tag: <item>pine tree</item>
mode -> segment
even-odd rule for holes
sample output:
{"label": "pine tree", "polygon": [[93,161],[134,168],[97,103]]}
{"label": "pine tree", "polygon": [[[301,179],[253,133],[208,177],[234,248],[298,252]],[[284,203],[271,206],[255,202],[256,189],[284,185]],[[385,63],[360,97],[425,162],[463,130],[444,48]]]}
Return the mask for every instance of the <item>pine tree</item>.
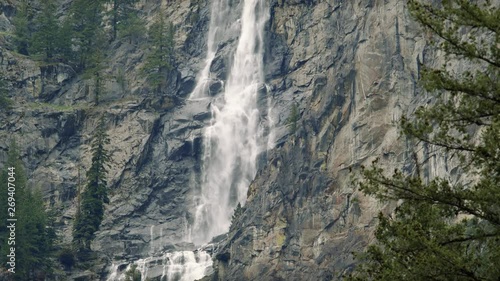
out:
{"label": "pine tree", "polygon": [[380,214],[376,233],[377,243],[369,246],[366,252],[359,256],[361,262],[352,278],[356,280],[498,280],[500,273],[500,185],[500,80],[500,10],[486,1],[481,5],[466,0],[442,1],[442,6],[424,4],[415,0],[409,0],[409,8],[414,17],[431,33],[448,58],[464,62],[477,71],[460,69],[451,71],[446,68],[434,69],[423,67],[422,82],[425,89],[436,96],[436,104],[418,109],[414,120],[402,119],[402,131],[411,143],[431,146],[459,160],[460,173],[470,176],[469,180],[451,181],[448,175],[441,178],[425,178],[421,171],[422,164],[416,152],[413,157],[415,171],[410,174],[397,170],[390,176],[376,164],[365,171],[359,187],[363,192],[384,201],[397,199],[398,205],[394,213],[388,216]]}
{"label": "pine tree", "polygon": [[58,56],[62,62],[69,64],[74,63],[77,59],[77,52],[74,51],[72,41],[74,36],[74,32],[73,28],[72,19],[69,15],[60,23],[60,32],[58,36],[59,43],[57,44],[59,48]]}
{"label": "pine tree", "polygon": [[232,229],[234,226],[234,224],[239,217],[244,213],[245,209],[245,208],[240,205],[242,204],[238,202],[238,203],[235,209],[234,210],[233,214],[231,218],[231,224],[230,228]]}
{"label": "pine tree", "polygon": [[297,128],[297,123],[299,119],[299,112],[298,107],[296,103],[295,102],[292,106],[290,115],[287,121],[289,128],[290,133],[294,134],[296,132]]}
{"label": "pine tree", "polygon": [[76,249],[79,253],[81,257],[90,251],[90,244],[99,228],[104,216],[104,204],[109,203],[107,192],[107,166],[111,157],[105,147],[110,141],[105,129],[105,125],[102,119],[94,134],[91,150],[92,154],[91,166],[87,172],[87,181],[86,188],[81,195],[81,203],[75,221],[73,229],[73,242]]}
{"label": "pine tree", "polygon": [[[6,184],[8,176],[7,167],[14,167],[15,200],[16,206],[15,205],[16,231],[16,244],[14,245],[16,249],[16,266],[14,280],[37,280],[50,272],[51,265],[50,258],[52,254],[54,237],[53,231],[50,227],[49,219],[45,210],[42,195],[39,191],[34,191],[27,186],[27,178],[21,161],[16,143],[12,141],[9,147],[8,157],[7,162],[0,175],[0,180]],[[6,234],[7,236],[6,226],[7,212],[0,212],[0,236],[2,243],[0,246],[1,260],[3,261],[7,253]],[[0,195],[0,200],[5,202],[7,193],[3,191]],[[6,263],[2,262],[1,266],[5,267]]]}
{"label": "pine tree", "polygon": [[71,26],[72,30],[72,42],[78,50],[77,53],[77,65],[82,69],[88,70],[92,73],[95,71],[91,70],[96,67],[99,62],[94,59],[96,51],[101,50],[104,48],[106,41],[104,29],[102,24],[105,0],[74,0],[70,9],[69,20],[67,24]]}
{"label": "pine tree", "polygon": [[15,42],[17,49],[18,53],[25,55],[29,55],[29,46],[31,39],[31,32],[30,28],[32,16],[32,10],[29,1],[23,1],[19,6],[13,19],[13,24],[15,28],[14,34],[15,38]]}
{"label": "pine tree", "polygon": [[113,39],[117,38],[117,33],[120,28],[121,24],[122,28],[126,27],[125,21],[130,23],[130,17],[137,17],[137,12],[133,9],[138,0],[110,0],[112,5],[111,14],[111,23],[113,30]]}
{"label": "pine tree", "polygon": [[19,232],[17,238],[20,243],[18,248],[19,258],[19,275],[29,276],[29,278],[23,278],[18,280],[36,280],[41,276],[45,276],[51,272],[52,264],[50,258],[53,254],[53,249],[54,235],[53,229],[49,227],[49,219],[44,207],[43,196],[39,190],[27,190],[21,199],[20,197],[19,220]]}
{"label": "pine tree", "polygon": [[150,83],[157,90],[158,94],[166,83],[168,74],[173,68],[174,35],[175,31],[174,25],[170,22],[165,22],[163,13],[159,13],[157,19],[151,26],[148,33],[149,37],[149,43],[151,47],[151,51],[147,57],[145,64],[142,70],[143,73],[147,78]]}
{"label": "pine tree", "polygon": [[[14,245],[8,245],[7,243],[9,235],[9,231],[7,228],[7,224],[8,214],[7,210],[3,210],[0,213],[0,260],[2,261],[0,265],[4,268],[6,267],[6,257],[9,252],[10,246],[16,246],[16,261],[20,260],[26,253],[20,253],[24,250],[19,248],[20,244],[19,242],[21,237],[19,237],[20,231],[19,223],[21,223],[19,216],[20,216],[21,200],[26,196],[26,175],[21,161],[19,158],[19,154],[17,145],[14,140],[11,140],[8,152],[7,161],[3,167],[0,175],[0,179],[4,185],[8,182],[9,177],[16,179],[11,182],[13,184],[15,189],[13,194],[8,194],[13,196],[15,201],[15,216],[14,218],[19,220],[16,224],[16,240]],[[26,276],[26,269],[17,262],[15,267],[16,276]],[[8,206],[7,200],[8,196],[7,192],[3,192],[0,195],[0,199],[2,202],[2,206]],[[9,168],[13,168],[13,174],[9,175]]]}
{"label": "pine tree", "polygon": [[120,38],[128,39],[130,43],[136,42],[144,36],[145,36],[146,32],[145,24],[144,20],[140,17],[136,11],[133,11],[128,13],[126,17],[124,18],[117,24],[118,36]]}
{"label": "pine tree", "polygon": [[55,14],[56,10],[56,6],[53,0],[49,0],[44,2],[43,1],[41,13],[35,18],[34,23],[38,30],[34,33],[32,42],[31,46],[31,54],[38,53],[42,53],[44,57],[42,58],[47,61],[52,59],[56,51],[56,44],[58,40],[59,26]]}
{"label": "pine tree", "polygon": [[56,17],[57,7],[54,0],[49,0],[42,2],[42,8],[40,13],[34,18],[34,25],[37,30],[33,33],[33,37],[30,49],[30,54],[41,54],[44,61],[48,62],[60,60],[60,61],[64,61],[68,52],[70,51],[71,34],[67,30],[63,30],[61,25]]}

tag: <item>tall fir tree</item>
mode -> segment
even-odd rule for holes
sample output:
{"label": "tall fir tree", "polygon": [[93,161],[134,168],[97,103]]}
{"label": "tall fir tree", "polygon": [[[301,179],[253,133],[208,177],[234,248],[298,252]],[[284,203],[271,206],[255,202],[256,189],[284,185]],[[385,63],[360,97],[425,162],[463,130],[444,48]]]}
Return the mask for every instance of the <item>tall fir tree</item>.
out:
{"label": "tall fir tree", "polygon": [[[10,247],[15,246],[16,260],[15,273],[12,278],[15,280],[43,280],[51,271],[51,257],[53,249],[54,233],[44,206],[43,198],[41,193],[28,187],[27,182],[27,176],[20,158],[18,148],[14,140],[9,146],[8,159],[4,166],[0,175],[0,179],[3,183],[7,183],[9,177],[14,178],[15,190],[14,198],[16,203],[15,208],[16,228],[15,245],[7,245],[6,241],[9,234],[6,227],[7,214],[6,210],[0,212],[0,236],[2,243],[0,247],[1,258],[2,262],[1,267],[5,267],[6,263],[4,260]],[[7,199],[7,192],[1,192],[0,199],[4,203]],[[9,176],[8,171],[8,167],[13,167],[14,174]]]}
{"label": "tall fir tree", "polygon": [[68,34],[68,30],[63,30],[61,25],[58,20],[57,15],[57,7],[54,0],[48,0],[41,3],[41,12],[34,18],[34,25],[37,31],[33,32],[33,37],[30,49],[30,54],[41,54],[41,59],[47,62],[58,61],[66,61],[66,53],[70,52],[71,46],[71,41],[70,39],[71,33]]}
{"label": "tall fir tree", "polygon": [[114,40],[117,36],[118,31],[121,24],[122,28],[127,26],[123,22],[130,22],[130,17],[137,17],[137,12],[134,8],[134,6],[139,0],[109,0],[111,7],[110,14],[111,22],[113,33],[113,38]]}
{"label": "tall fir tree", "polygon": [[117,23],[117,27],[118,33],[118,38],[128,39],[130,44],[137,43],[140,39],[144,37],[147,32],[145,22],[139,15],[137,11],[130,11],[127,16]]}
{"label": "tall fir tree", "polygon": [[31,6],[31,2],[24,0],[19,5],[16,10],[16,13],[13,19],[15,42],[17,49],[18,53],[25,55],[29,55],[29,51],[31,39],[31,30],[30,28],[33,16],[33,11]]}
{"label": "tall fir tree", "polygon": [[479,3],[463,0],[453,0],[443,1],[438,5],[425,4],[416,0],[410,0],[408,5],[412,14],[434,38],[439,47],[446,54],[446,58],[466,63],[469,67],[431,69],[423,66],[422,81],[423,87],[437,99],[435,104],[417,109],[415,120],[402,119],[402,132],[412,143],[432,146],[443,154],[452,155],[459,161],[459,171],[470,178],[452,182],[450,174],[435,178],[424,178],[418,153],[414,154],[414,173],[408,174],[397,170],[391,175],[375,165],[365,171],[359,187],[363,192],[384,201],[397,199],[398,205],[394,213],[388,216],[380,214],[376,233],[377,242],[369,246],[366,252],[360,255],[360,264],[351,278],[357,280],[499,280],[500,274],[500,181],[500,78],[500,9],[488,1]]}
{"label": "tall fir tree", "polygon": [[72,29],[72,42],[77,50],[76,55],[77,60],[76,63],[80,69],[89,71],[91,73],[95,72],[93,70],[101,62],[95,60],[95,53],[99,50],[103,50],[106,44],[106,39],[103,24],[104,6],[105,0],[74,0],[70,9],[68,23]]}
{"label": "tall fir tree", "polygon": [[87,173],[87,181],[86,188],[81,195],[80,205],[77,214],[73,229],[73,242],[75,249],[79,254],[80,258],[84,257],[90,252],[91,241],[95,238],[95,234],[99,228],[104,216],[104,204],[109,203],[107,192],[107,167],[110,160],[110,156],[106,148],[110,141],[105,129],[105,124],[103,118],[97,127],[94,134],[91,148],[92,156],[91,165]]}
{"label": "tall fir tree", "polygon": [[147,55],[145,63],[143,67],[142,72],[150,83],[159,94],[161,92],[162,88],[166,83],[168,73],[173,69],[174,59],[174,42],[175,28],[173,23],[165,21],[163,13],[159,13],[155,21],[151,26],[148,33],[150,48],[150,53]]}
{"label": "tall fir tree", "polygon": [[58,35],[60,44],[58,44],[59,48],[59,55],[62,62],[70,64],[75,62],[76,53],[73,49],[72,39],[74,36],[74,31],[71,17],[67,16],[60,24],[60,32]]}

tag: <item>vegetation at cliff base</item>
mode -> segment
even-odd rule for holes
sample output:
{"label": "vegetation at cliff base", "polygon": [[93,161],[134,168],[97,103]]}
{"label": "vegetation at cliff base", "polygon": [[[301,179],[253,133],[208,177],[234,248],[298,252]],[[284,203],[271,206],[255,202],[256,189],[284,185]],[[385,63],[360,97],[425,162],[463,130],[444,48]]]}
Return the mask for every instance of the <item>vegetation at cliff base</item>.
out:
{"label": "vegetation at cliff base", "polygon": [[[7,255],[11,254],[11,248],[15,247],[15,274],[12,275],[13,280],[43,280],[51,271],[52,265],[53,245],[55,238],[55,234],[51,225],[50,218],[45,209],[42,195],[38,190],[34,189],[29,186],[27,176],[15,141],[10,142],[8,154],[8,158],[0,173],[0,181],[4,184],[10,182],[14,184],[15,190],[12,194],[15,201],[8,201],[8,194],[4,188],[4,192],[0,192],[0,206],[11,206],[8,202],[14,202],[15,214],[15,233],[14,240],[9,240],[12,236],[7,225],[11,223],[7,221],[8,217],[8,213],[6,209],[0,213],[0,257],[1,262],[0,267],[0,272],[6,271],[10,266],[7,262]],[[9,167],[13,167],[13,173],[9,175]],[[8,178],[15,179],[9,181]]]}
{"label": "vegetation at cliff base", "polygon": [[354,280],[499,280],[500,270],[500,185],[500,10],[488,1],[478,4],[463,0],[443,1],[439,6],[411,0],[408,5],[413,16],[433,38],[437,47],[443,51],[448,62],[453,61],[461,66],[452,69],[449,64],[437,69],[423,67],[421,82],[426,91],[435,96],[436,103],[418,108],[415,118],[403,118],[401,125],[403,134],[414,147],[429,147],[459,164],[455,174],[464,175],[457,181],[451,173],[432,178],[425,174],[424,167],[428,160],[415,151],[411,157],[413,161],[412,172],[395,171],[391,174],[375,165],[364,170],[359,187],[366,194],[384,201],[398,201],[397,207],[391,215],[380,214],[376,234],[377,242],[369,246],[365,252],[358,255],[360,264],[350,278]]}

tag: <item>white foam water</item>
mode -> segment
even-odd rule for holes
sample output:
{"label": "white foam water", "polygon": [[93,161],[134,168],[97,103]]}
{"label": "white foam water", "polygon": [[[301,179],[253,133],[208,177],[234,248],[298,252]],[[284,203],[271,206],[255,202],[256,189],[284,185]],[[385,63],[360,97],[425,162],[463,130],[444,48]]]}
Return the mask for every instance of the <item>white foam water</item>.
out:
{"label": "white foam water", "polygon": [[210,76],[210,67],[217,53],[218,45],[222,40],[225,32],[228,28],[229,24],[229,20],[230,7],[229,0],[213,0],[211,7],[211,16],[207,40],[207,54],[204,62],[204,66],[198,74],[197,81],[195,88],[190,95],[189,99],[194,100],[207,97],[207,93],[209,93],[209,88],[214,79]]}
{"label": "white foam water", "polygon": [[211,125],[205,130],[203,163],[201,183],[201,193],[196,199],[195,219],[192,232],[193,242],[197,244],[206,243],[213,237],[229,230],[231,216],[236,205],[245,202],[247,189],[256,174],[257,155],[266,150],[268,146],[264,137],[265,128],[259,125],[261,116],[257,104],[258,92],[264,84],[263,57],[264,49],[264,28],[269,16],[269,10],[267,1],[261,0],[245,0],[241,20],[241,32],[232,67],[225,88],[222,105],[218,106],[212,103],[212,116]]}
{"label": "white foam water", "polygon": [[212,266],[212,261],[211,256],[207,253],[203,251],[194,252],[190,251],[183,251],[181,252],[176,252],[167,254],[167,263],[164,267],[164,269],[161,280],[166,276],[166,280],[191,281],[203,278],[207,272]]}
{"label": "white foam water", "polygon": [[210,255],[203,251],[179,251],[172,253],[167,253],[161,256],[155,257],[149,257],[135,261],[136,262],[129,264],[121,273],[119,270],[119,265],[113,263],[111,270],[113,271],[106,281],[124,281],[127,277],[127,272],[131,271],[133,265],[136,265],[135,271],[141,274],[141,280],[148,280],[148,278],[159,277],[163,281],[191,281],[203,278],[208,273],[212,270],[212,260]]}
{"label": "white foam water", "polygon": [[[247,190],[257,171],[258,155],[272,146],[272,137],[267,135],[269,131],[260,119],[262,115],[271,115],[260,113],[257,105],[258,95],[265,85],[263,66],[264,40],[265,25],[269,18],[269,8],[266,0],[244,0],[242,14],[240,21],[241,28],[239,40],[227,81],[224,90],[223,99],[211,103],[212,119],[204,134],[204,147],[200,193],[195,196],[194,224],[185,230],[186,240],[199,245],[209,242],[212,237],[228,231],[232,213],[237,204],[245,202]],[[138,260],[128,265],[123,271],[119,272],[120,266],[113,264],[112,271],[108,281],[125,281],[125,272],[135,264],[141,275],[141,280],[151,277],[161,276],[160,280],[173,281],[192,281],[201,278],[211,271],[212,259],[206,251],[181,251],[154,256],[152,252],[150,257]],[[212,4],[210,25],[207,42],[207,54],[204,67],[198,75],[197,84],[189,99],[196,100],[209,97],[208,88],[211,82],[210,67],[216,55],[219,42],[224,37],[224,33],[232,23],[229,22],[230,0],[214,0]],[[153,243],[155,236],[154,226],[150,226],[151,248],[153,252],[162,247]]]}

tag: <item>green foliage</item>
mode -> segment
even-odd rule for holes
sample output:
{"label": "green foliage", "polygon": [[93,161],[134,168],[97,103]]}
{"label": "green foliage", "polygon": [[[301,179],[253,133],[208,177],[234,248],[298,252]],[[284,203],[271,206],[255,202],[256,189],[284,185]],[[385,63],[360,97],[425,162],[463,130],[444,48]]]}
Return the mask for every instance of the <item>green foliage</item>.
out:
{"label": "green foliage", "polygon": [[76,258],[73,249],[67,247],[62,249],[61,249],[59,253],[58,254],[58,259],[61,264],[66,268],[64,269],[70,270],[76,263]]}
{"label": "green foliage", "polygon": [[296,132],[297,128],[297,123],[299,119],[299,111],[296,103],[295,102],[292,106],[289,118],[288,117],[287,124],[288,124],[290,133],[293,134]]}
{"label": "green foliage", "polygon": [[91,166],[87,172],[87,181],[86,188],[81,196],[81,200],[73,228],[73,240],[74,246],[81,258],[90,252],[90,242],[95,238],[95,233],[99,228],[104,216],[104,204],[109,202],[107,194],[107,183],[106,179],[107,173],[107,166],[111,157],[105,147],[110,141],[105,129],[104,120],[101,120],[94,134],[91,147],[92,155]]}
{"label": "green foliage", "polygon": [[118,37],[122,39],[128,39],[130,43],[137,43],[140,39],[144,37],[146,33],[145,21],[140,17],[136,11],[132,11],[127,14],[121,21],[119,21],[117,25]]}
{"label": "green foliage", "polygon": [[95,100],[94,98],[95,105],[99,105],[100,98],[102,94],[103,88],[103,83],[101,74],[98,72],[96,72],[94,76],[95,88]]}
{"label": "green foliage", "polygon": [[60,24],[59,32],[58,38],[60,43],[58,43],[59,51],[58,56],[63,62],[68,63],[75,61],[75,53],[73,50],[72,37],[73,39],[73,26],[71,23],[71,17],[66,17]]}
{"label": "green foliage", "polygon": [[[45,210],[42,195],[39,191],[34,191],[28,188],[26,174],[19,156],[17,145],[12,141],[9,147],[8,159],[2,169],[0,176],[0,180],[4,183],[8,182],[7,167],[14,167],[15,188],[16,216],[16,237],[15,241],[16,255],[16,272],[14,276],[14,280],[35,280],[35,276],[43,276],[50,272],[51,266],[51,258],[55,233],[50,226],[49,218]],[[1,258],[2,262],[0,266],[5,268],[6,265],[5,260],[9,245],[6,244],[8,234],[6,226],[7,213],[6,210],[0,213],[0,247]],[[3,206],[7,206],[7,192],[0,193],[0,200]]]}
{"label": "green foliage", "polygon": [[244,206],[243,208],[239,202],[235,209],[231,219],[231,228],[232,228],[237,219],[244,213],[245,209]]}
{"label": "green foliage", "polygon": [[29,54],[29,46],[31,39],[31,32],[30,28],[32,17],[32,10],[29,1],[22,1],[20,5],[16,11],[16,13],[13,19],[13,24],[15,27],[14,35],[15,37],[15,42],[17,50],[20,54],[27,55]]}
{"label": "green foliage", "polygon": [[56,6],[53,0],[50,0],[43,2],[42,10],[40,14],[35,18],[34,23],[38,30],[33,36],[32,44],[30,53],[42,53],[45,60],[49,60],[53,57],[56,50],[56,44],[58,40],[59,26],[55,14],[56,10]]}
{"label": "green foliage", "polygon": [[116,81],[124,92],[127,87],[127,82],[126,78],[125,73],[122,68],[119,68],[115,77]]}
{"label": "green foliage", "polygon": [[414,17],[441,42],[439,46],[445,52],[448,59],[460,60],[481,71],[473,71],[461,68],[452,72],[445,68],[437,69],[424,68],[421,79],[425,89],[436,96],[437,104],[418,109],[415,120],[402,119],[402,130],[412,144],[432,145],[458,160],[460,164],[460,172],[471,176],[470,180],[452,181],[447,178],[426,179],[422,173],[417,153],[414,153],[415,171],[409,175],[397,170],[390,176],[375,163],[371,168],[363,170],[364,176],[359,185],[362,191],[383,201],[398,200],[398,206],[391,216],[379,215],[379,222],[376,232],[377,243],[369,246],[366,252],[358,256],[362,263],[351,278],[355,280],[497,280],[500,275],[500,215],[500,84],[500,51],[498,43],[500,39],[500,10],[486,2],[481,6],[465,0],[443,1],[441,7],[433,6],[412,0],[408,5]]}
{"label": "green foliage", "polygon": [[104,73],[104,64],[105,60],[104,55],[101,50],[96,50],[92,56],[92,60],[94,61],[94,68],[86,70],[84,77],[91,77],[94,83],[94,101],[96,105],[99,105],[100,99],[104,95],[105,91],[104,87],[107,77]]}
{"label": "green foliage", "polygon": [[19,263],[20,273],[26,276],[34,276],[36,271],[48,273],[52,267],[51,260],[47,258],[52,255],[53,235],[53,230],[47,227],[48,223],[47,215],[44,209],[44,203],[40,191],[27,190],[21,199],[20,197],[19,220],[19,231],[16,238],[20,241],[19,254]]}
{"label": "green foliage", "polygon": [[149,36],[150,52],[147,56],[142,72],[147,78],[150,84],[160,92],[162,87],[166,82],[168,73],[173,69],[174,47],[174,38],[175,30],[174,25],[170,22],[165,22],[163,14],[159,13],[155,21],[151,26],[148,33]]}
{"label": "green foliage", "polygon": [[130,269],[125,273],[125,277],[126,277],[125,281],[141,281],[142,276],[139,270],[137,270],[137,265],[133,264]]}
{"label": "green foliage", "polygon": [[107,59],[102,49],[95,49],[90,56],[87,61],[88,68],[84,72],[82,77],[89,80],[93,84],[94,96],[94,101],[95,105],[99,105],[102,97],[105,93],[105,82],[110,78],[106,74],[104,70],[106,65]]}
{"label": "green foliage", "polygon": [[[137,12],[134,8],[134,6],[139,0],[107,0],[112,4],[112,8],[110,12],[111,23],[113,30],[113,38],[116,38],[117,32],[121,29],[122,31],[131,28],[127,33],[135,30],[137,31],[140,27],[137,25],[134,26],[134,24],[142,24],[142,28],[144,29],[144,23],[139,21],[140,19],[137,14]],[[127,24],[132,24],[132,26],[127,26]]]}
{"label": "green foliage", "polygon": [[33,34],[30,47],[30,54],[40,54],[45,62],[57,61],[63,61],[67,59],[67,55],[71,52],[71,33],[64,29],[62,25],[59,22],[56,15],[57,7],[54,0],[49,0],[42,2],[41,12],[34,18],[34,25],[36,30]]}
{"label": "green foliage", "polygon": [[82,69],[84,69],[93,74],[95,68],[98,68],[102,61],[99,60],[102,53],[97,55],[95,54],[104,49],[106,42],[105,32],[102,24],[104,7],[105,0],[74,0],[70,9],[69,16],[67,24],[71,27],[72,41],[75,49],[77,49],[76,56],[76,64]]}

